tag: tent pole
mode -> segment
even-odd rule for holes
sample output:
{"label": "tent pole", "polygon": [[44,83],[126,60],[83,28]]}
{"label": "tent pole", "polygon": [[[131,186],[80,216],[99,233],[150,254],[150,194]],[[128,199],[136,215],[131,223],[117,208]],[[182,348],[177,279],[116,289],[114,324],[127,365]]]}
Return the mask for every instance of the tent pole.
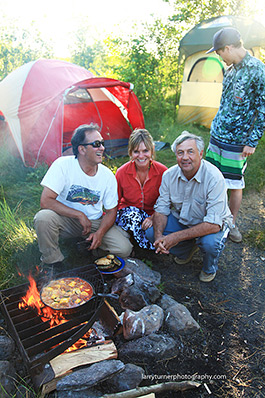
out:
{"label": "tent pole", "polygon": [[174,109],[173,120],[175,125],[176,121],[177,115],[177,107],[179,103],[180,93],[181,88],[181,84],[180,80],[181,76],[180,69],[181,71],[181,64],[180,55],[178,58],[177,75],[176,90],[175,94]]}
{"label": "tent pole", "polygon": [[60,106],[63,100],[63,96],[60,102],[59,100],[59,102],[57,108],[54,114],[48,129],[46,134],[42,142],[38,151],[35,163],[33,167],[34,168],[35,168],[38,162],[41,150],[48,136],[54,121],[56,117]]}

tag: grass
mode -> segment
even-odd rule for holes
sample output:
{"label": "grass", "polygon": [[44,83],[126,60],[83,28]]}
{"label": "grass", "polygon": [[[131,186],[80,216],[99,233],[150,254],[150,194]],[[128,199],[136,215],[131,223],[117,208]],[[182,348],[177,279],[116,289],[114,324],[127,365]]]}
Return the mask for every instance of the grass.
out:
{"label": "grass", "polygon": [[[177,125],[175,126],[171,125],[166,127],[162,125],[159,131],[154,131],[150,128],[146,127],[153,136],[154,141],[158,141],[167,142],[171,145],[177,136],[180,135],[183,130],[187,130],[194,134],[199,135],[203,137],[205,143],[205,147],[207,147],[210,138],[209,134],[209,130],[202,126],[194,126],[190,125],[186,126]],[[168,167],[170,167],[176,164],[176,157],[170,148],[156,152],[156,160],[164,164]],[[104,163],[115,172],[116,169],[124,163],[129,160],[129,156],[124,158],[106,160]]]}
{"label": "grass", "polygon": [[250,230],[247,235],[246,237],[251,245],[255,246],[256,247],[261,250],[265,250],[265,230]]}
{"label": "grass", "polygon": [[0,258],[1,262],[0,275],[0,283],[1,289],[8,287],[9,282],[11,281],[15,284],[22,280],[19,274],[29,273],[24,270],[28,269],[30,263],[34,257],[32,253],[37,251],[37,239],[36,234],[32,226],[26,224],[19,212],[20,205],[12,210],[7,204],[4,198],[0,203]]}
{"label": "grass", "polygon": [[265,136],[264,134],[261,140],[260,140],[258,145],[254,154],[248,158],[248,164],[245,175],[246,187],[243,193],[248,193],[254,191],[261,192],[265,185]]}
{"label": "grass", "polygon": [[152,269],[153,268],[153,264],[151,260],[146,259],[142,259],[142,260],[148,267]]}
{"label": "grass", "polygon": [[[39,207],[39,202],[42,189],[39,183],[47,170],[47,165],[41,165],[36,169],[25,167],[20,159],[9,155],[6,148],[0,148],[0,265],[0,290],[23,283],[27,280],[26,276],[40,261],[36,235],[33,226],[33,218]],[[249,194],[253,191],[263,192],[265,183],[265,137],[263,137],[258,146],[254,156],[249,159],[245,179],[247,184],[243,195]],[[152,134],[155,141],[172,142],[184,129],[203,137],[206,148],[209,141],[209,130],[199,126],[184,126],[162,125],[156,130],[146,126]],[[251,230],[246,237],[247,243],[261,250],[265,250],[265,230]],[[156,153],[156,159],[168,167],[176,163],[175,155],[169,148]],[[126,157],[109,160],[103,162],[115,173],[118,167],[130,159]],[[23,387],[23,393],[27,396],[33,396],[37,397],[25,381],[21,380],[19,384]],[[152,263],[147,260],[144,260],[148,266],[152,267]],[[162,283],[159,287],[163,292],[164,287]]]}
{"label": "grass", "polygon": [[25,167],[20,159],[9,155],[8,149],[4,147],[0,149],[0,259],[1,263],[0,272],[0,287],[1,289],[24,282],[25,278],[19,274],[30,268],[31,264],[39,264],[39,257],[36,234],[33,228],[33,216],[39,208],[39,202],[42,189],[40,185],[40,181],[47,169],[46,165],[38,167],[36,170]]}
{"label": "grass", "polygon": [[[39,209],[39,202],[42,189],[40,182],[47,170],[47,165],[40,165],[35,169],[25,167],[20,159],[9,155],[7,148],[2,147],[0,151],[0,259],[1,263],[0,272],[0,289],[17,284],[24,278],[18,275],[18,269],[23,274],[30,268],[36,266],[39,262],[39,254],[36,236],[33,226],[33,216]],[[265,184],[265,136],[260,141],[254,156],[249,158],[247,171],[245,176],[246,184],[244,195],[253,191],[262,192]],[[164,123],[154,128],[147,125],[147,129],[151,132],[155,141],[172,142],[184,129],[203,137],[206,148],[209,141],[209,130],[201,126],[190,125],[186,126],[168,124]],[[156,159],[170,168],[176,161],[175,155],[170,149],[166,149],[156,152]],[[265,232],[261,230],[249,232],[249,243],[265,250]],[[103,162],[115,173],[118,167],[130,159],[127,157],[114,159],[107,159]]]}
{"label": "grass", "polygon": [[[263,136],[258,145],[254,154],[248,158],[248,165],[245,174],[246,187],[243,192],[243,195],[250,193],[251,191],[262,192],[265,185],[265,136]],[[175,139],[183,130],[187,130],[194,134],[201,136],[204,140],[205,144],[205,148],[207,148],[210,138],[209,129],[202,126],[187,125],[183,126],[179,125],[175,126],[171,126],[165,127],[161,126],[161,130],[153,132],[150,127],[149,131],[153,136],[155,141],[169,142],[171,145]],[[156,160],[164,164],[168,167],[170,167],[176,164],[176,158],[171,149],[166,149],[161,151],[156,152]],[[104,163],[114,171],[129,159],[128,157],[116,159],[108,160]]]}
{"label": "grass", "polygon": [[14,393],[8,393],[5,389],[1,383],[0,386],[0,397],[13,398],[19,397],[24,398],[39,398],[41,397],[41,393],[36,393],[32,386],[29,383],[26,379],[24,379],[18,375],[17,374],[18,380],[14,380],[15,389]]}

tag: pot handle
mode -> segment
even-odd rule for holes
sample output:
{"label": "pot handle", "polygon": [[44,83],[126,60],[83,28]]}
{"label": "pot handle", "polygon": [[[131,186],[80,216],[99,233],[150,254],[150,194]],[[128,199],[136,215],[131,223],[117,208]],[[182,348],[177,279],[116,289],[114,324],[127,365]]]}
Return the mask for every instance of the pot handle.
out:
{"label": "pot handle", "polygon": [[97,296],[107,298],[112,298],[117,300],[119,299],[119,295],[118,294],[108,293],[97,293]]}

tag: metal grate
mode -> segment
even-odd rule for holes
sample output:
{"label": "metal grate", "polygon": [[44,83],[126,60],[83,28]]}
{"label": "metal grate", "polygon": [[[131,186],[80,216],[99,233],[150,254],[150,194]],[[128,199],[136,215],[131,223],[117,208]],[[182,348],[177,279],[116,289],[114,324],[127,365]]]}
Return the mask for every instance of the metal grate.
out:
{"label": "metal grate", "polygon": [[[20,309],[19,306],[29,287],[29,283],[21,285],[0,291],[0,307],[7,323],[9,332],[14,339],[30,373],[37,373],[42,371],[44,365],[71,346],[89,330],[95,321],[104,302],[103,297],[97,295],[97,293],[104,293],[105,287],[102,275],[94,265],[86,265],[85,267],[77,268],[71,270],[57,275],[57,277],[79,277],[88,281],[93,285],[96,294],[90,300],[85,307],[85,312],[83,311],[70,315],[66,322],[56,326],[51,326],[49,321],[42,322],[41,318],[33,308]],[[39,287],[43,284],[44,280],[40,280],[37,285]]]}

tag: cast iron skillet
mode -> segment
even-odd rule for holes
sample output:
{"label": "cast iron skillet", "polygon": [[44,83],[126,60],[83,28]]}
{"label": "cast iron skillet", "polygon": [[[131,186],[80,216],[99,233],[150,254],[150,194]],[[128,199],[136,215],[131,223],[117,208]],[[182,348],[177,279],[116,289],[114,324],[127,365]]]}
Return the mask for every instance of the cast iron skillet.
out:
{"label": "cast iron skillet", "polygon": [[[92,288],[93,294],[85,303],[70,308],[64,307],[66,308],[55,308],[46,304],[42,299],[42,292],[43,288],[47,285],[43,285],[39,292],[41,301],[45,306],[50,308],[55,312],[59,313],[59,312],[63,315],[68,315],[83,312],[88,312],[92,310],[90,309],[93,309],[94,304],[97,304],[94,302],[97,298],[99,302],[101,297],[102,298],[112,298],[117,300],[119,297],[119,295],[110,293],[97,293],[92,283],[86,279],[82,277],[76,276],[77,279],[78,278],[83,280],[88,283],[91,287]],[[58,277],[58,280],[66,278],[75,278],[75,277],[75,276],[66,276],[64,277]]]}

